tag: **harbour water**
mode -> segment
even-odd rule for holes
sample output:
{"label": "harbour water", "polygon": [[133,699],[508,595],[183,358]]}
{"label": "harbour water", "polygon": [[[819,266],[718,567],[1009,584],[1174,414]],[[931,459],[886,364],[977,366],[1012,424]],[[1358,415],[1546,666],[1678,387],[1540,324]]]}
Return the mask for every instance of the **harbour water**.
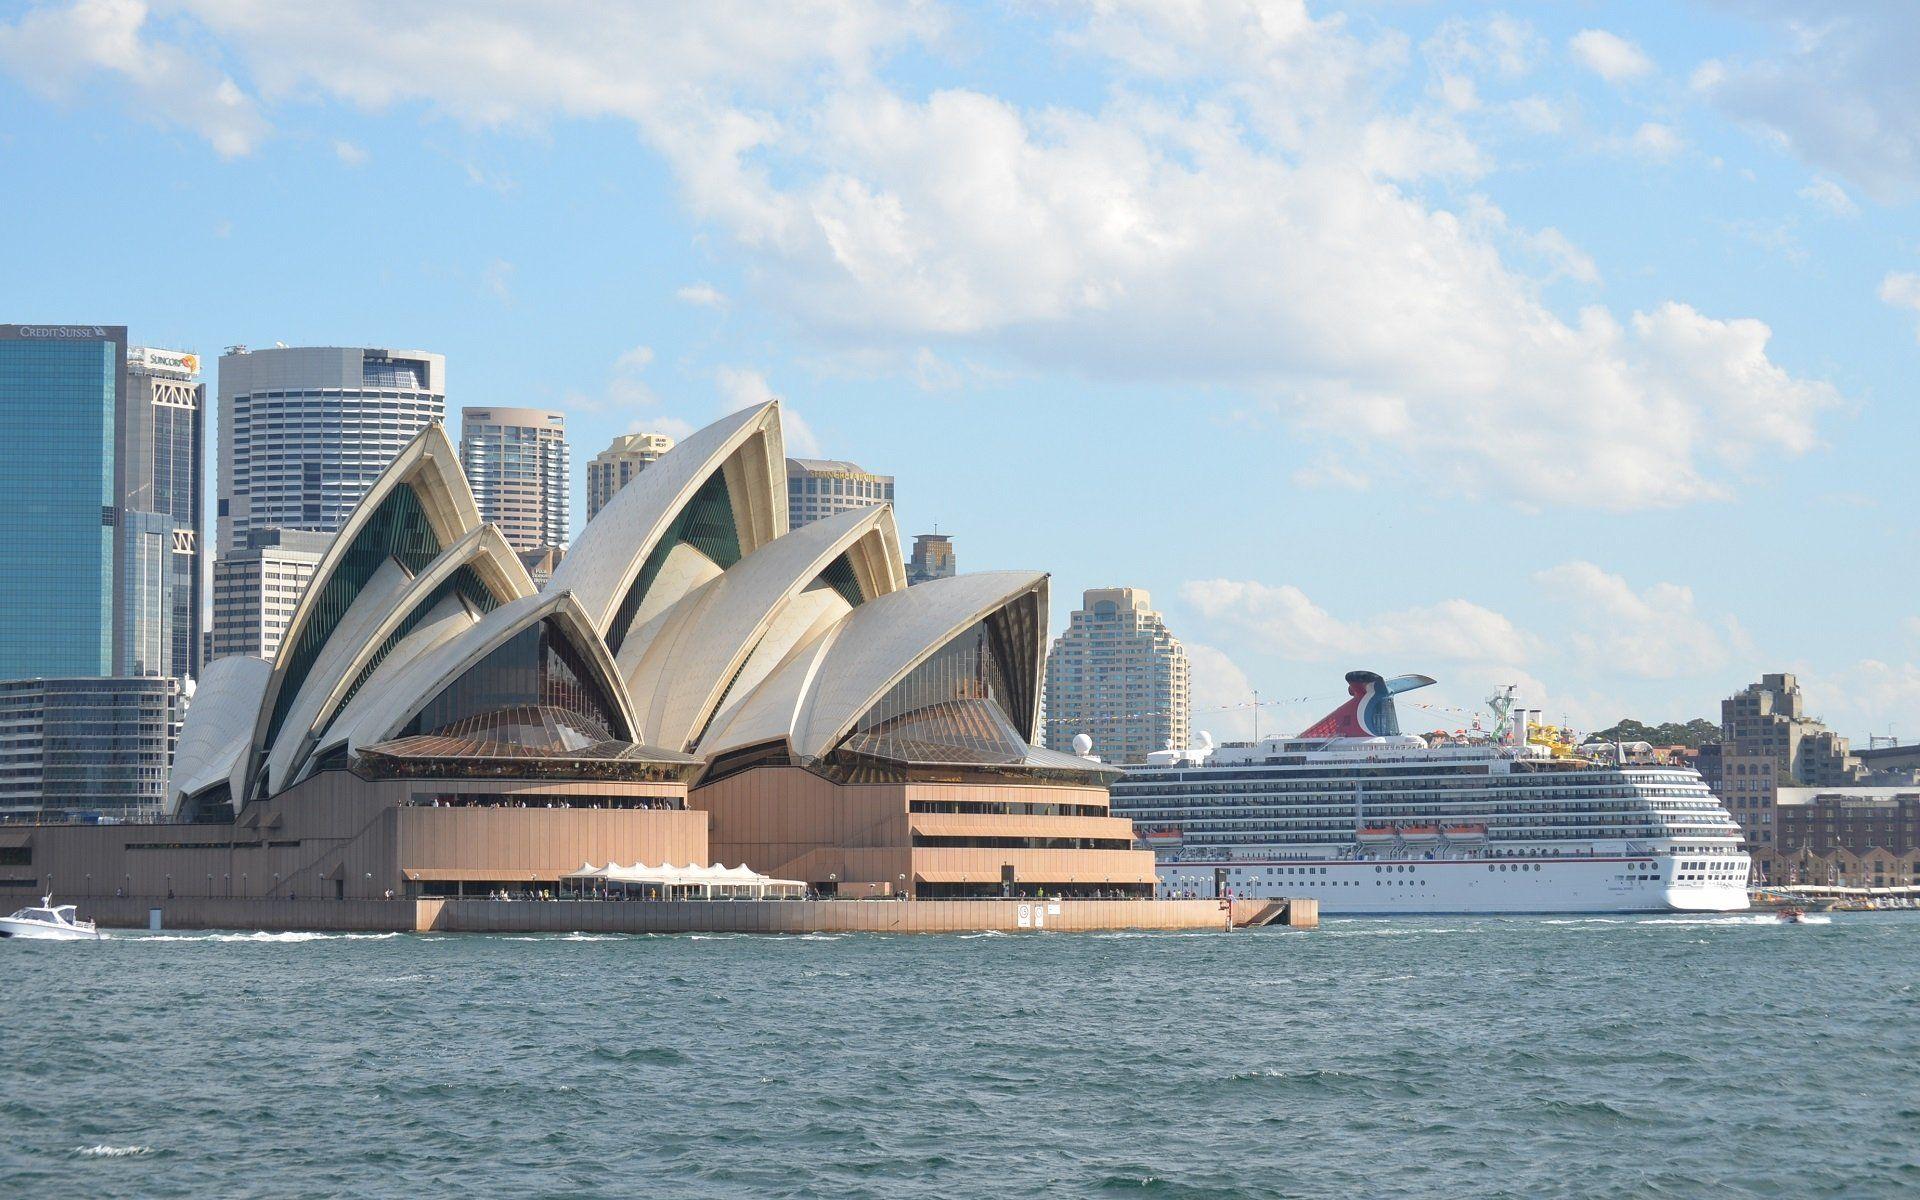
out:
{"label": "harbour water", "polygon": [[1317,933],[753,937],[119,934],[100,944],[0,943],[0,1196],[274,1196],[297,1195],[740,1196],[1897,1196],[1920,1192],[1920,914],[1839,914],[1802,927],[1742,916],[1328,920]]}

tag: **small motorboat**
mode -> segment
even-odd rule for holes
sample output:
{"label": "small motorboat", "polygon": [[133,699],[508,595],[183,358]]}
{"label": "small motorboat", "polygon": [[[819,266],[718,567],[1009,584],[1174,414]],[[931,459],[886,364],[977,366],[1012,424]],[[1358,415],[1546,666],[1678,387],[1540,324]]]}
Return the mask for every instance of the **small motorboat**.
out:
{"label": "small motorboat", "polygon": [[1776,914],[1778,920],[1784,923],[1792,923],[1796,924],[1805,923],[1806,919],[1806,912],[1800,908],[1786,907],[1778,910]]}
{"label": "small motorboat", "polygon": [[72,905],[54,906],[49,895],[44,897],[41,906],[23,908],[0,920],[0,938],[13,938],[37,940],[97,940],[101,937],[93,921],[76,920],[76,907]]}

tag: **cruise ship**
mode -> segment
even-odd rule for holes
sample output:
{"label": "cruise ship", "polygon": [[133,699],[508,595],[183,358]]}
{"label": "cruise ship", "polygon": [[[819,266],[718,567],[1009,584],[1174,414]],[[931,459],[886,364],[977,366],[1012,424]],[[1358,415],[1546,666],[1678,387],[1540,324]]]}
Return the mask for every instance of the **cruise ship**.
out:
{"label": "cruise ship", "polygon": [[1160,751],[1110,785],[1113,812],[1133,819],[1138,837],[1156,852],[1160,896],[1314,897],[1325,914],[1722,912],[1746,909],[1749,859],[1734,821],[1694,769],[1658,762],[1644,744],[1592,743],[1579,746],[1515,706],[1512,688],[1491,699],[1492,729],[1429,739],[1401,733],[1393,697],[1436,681],[1420,674],[1395,677],[1349,672],[1347,701],[1298,736],[1224,745],[1213,752]]}

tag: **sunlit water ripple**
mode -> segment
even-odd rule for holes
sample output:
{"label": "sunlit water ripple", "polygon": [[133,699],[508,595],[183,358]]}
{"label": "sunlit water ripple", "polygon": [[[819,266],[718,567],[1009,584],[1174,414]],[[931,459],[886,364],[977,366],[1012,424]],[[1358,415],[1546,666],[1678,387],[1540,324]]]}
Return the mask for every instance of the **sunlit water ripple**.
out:
{"label": "sunlit water ripple", "polygon": [[0,943],[0,1196],[518,1195],[523,1196],[1143,1196],[1858,1197],[1920,1194],[1920,914],[1866,914],[1795,928],[1752,917],[1347,920],[1307,933],[957,937],[354,937],[252,934],[118,935],[99,945]]}

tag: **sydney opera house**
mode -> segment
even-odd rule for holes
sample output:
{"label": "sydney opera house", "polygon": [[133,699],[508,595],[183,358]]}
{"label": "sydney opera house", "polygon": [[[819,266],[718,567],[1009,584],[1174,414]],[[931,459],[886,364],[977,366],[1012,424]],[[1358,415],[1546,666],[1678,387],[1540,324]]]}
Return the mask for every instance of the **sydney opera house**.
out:
{"label": "sydney opera house", "polygon": [[1135,850],[1129,821],[1108,814],[1106,767],[1034,745],[1047,622],[1047,576],[1027,571],[962,575],[907,588],[891,508],[850,511],[789,531],[779,408],[773,402],[734,414],[687,438],[620,490],[585,529],[549,582],[538,590],[499,531],[482,523],[452,442],[432,425],[397,457],[339,531],[303,595],[276,660],[224,657],[204,670],[175,754],[168,825],[16,828],[0,834],[6,858],[66,895],[358,898],[468,896],[551,887],[584,863],[735,863],[843,896],[1150,895],[1152,854]]}

